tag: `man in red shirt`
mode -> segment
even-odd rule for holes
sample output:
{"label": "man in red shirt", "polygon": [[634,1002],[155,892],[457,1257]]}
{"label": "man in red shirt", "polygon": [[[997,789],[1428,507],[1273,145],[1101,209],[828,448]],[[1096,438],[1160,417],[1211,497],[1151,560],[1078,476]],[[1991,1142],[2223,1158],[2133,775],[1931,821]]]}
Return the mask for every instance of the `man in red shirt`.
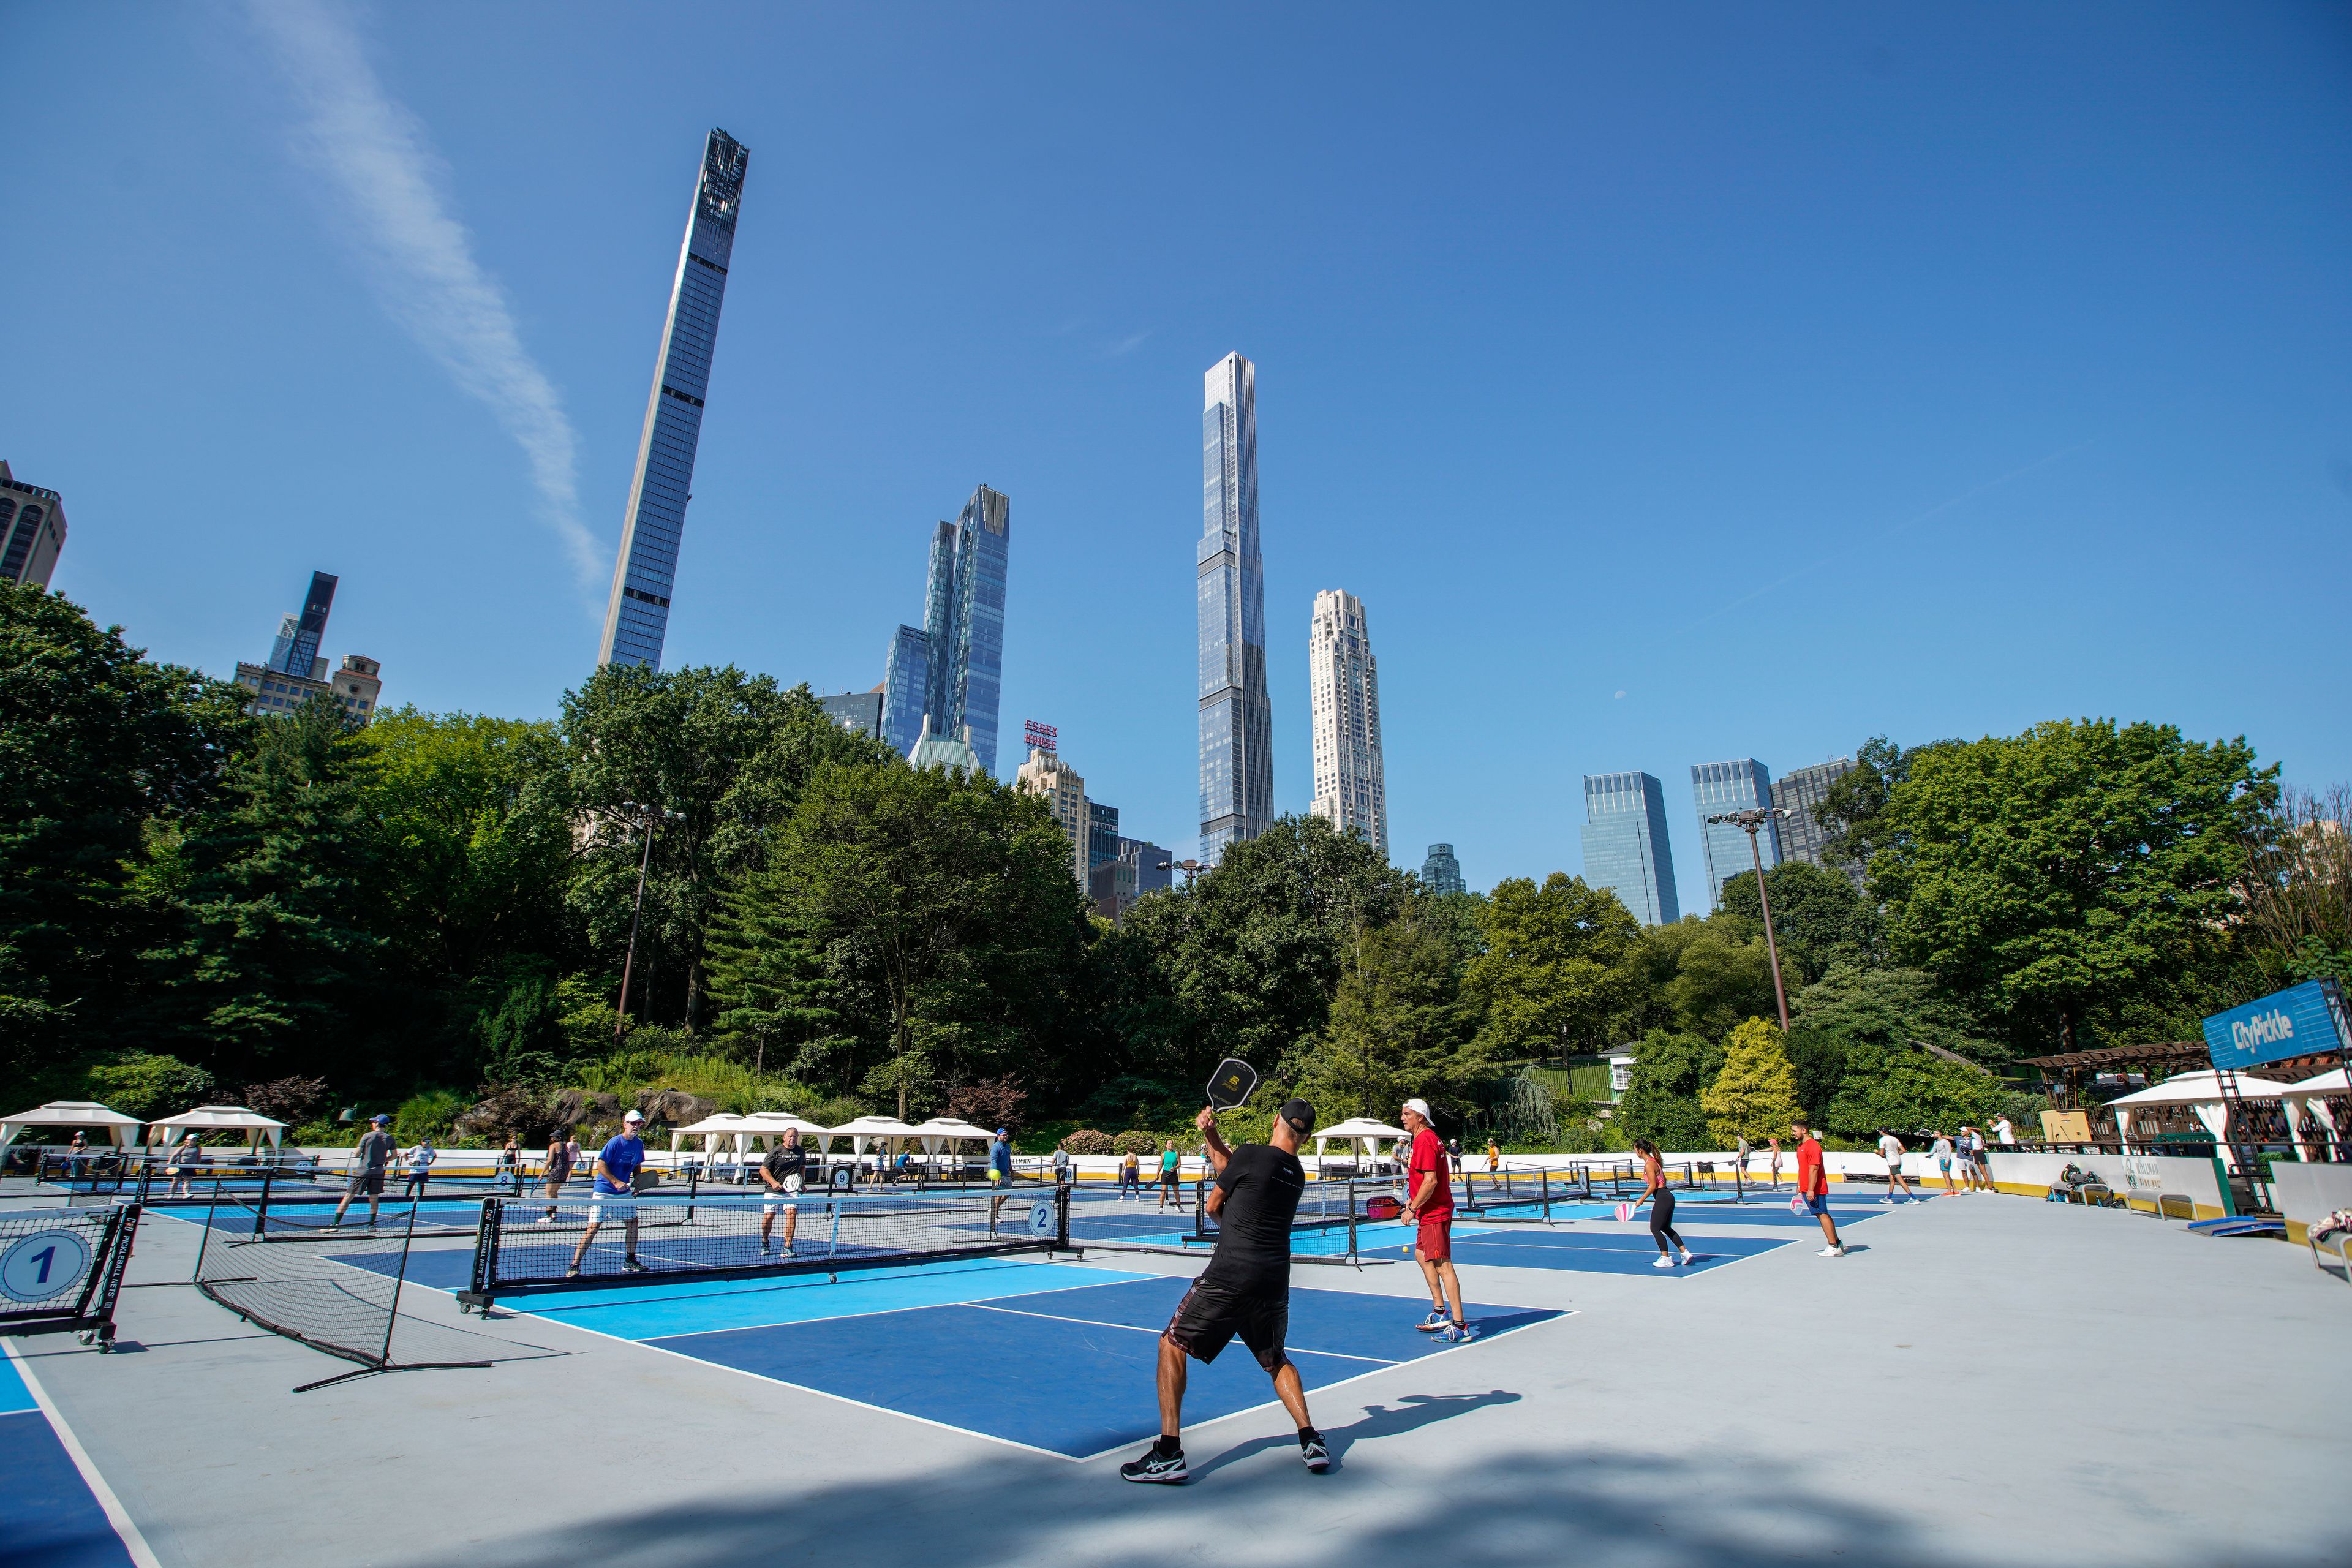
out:
{"label": "man in red shirt", "polygon": [[1449,1342],[1462,1342],[1473,1337],[1466,1321],[1459,1282],[1452,1259],[1450,1228],[1454,1212],[1445,1151],[1433,1128],[1427,1102],[1417,1098],[1404,1101],[1401,1120],[1412,1139],[1407,1167],[1408,1194],[1406,1222],[1418,1226],[1415,1254],[1431,1293],[1433,1307],[1428,1318],[1416,1326],[1424,1331],[1441,1333]]}
{"label": "man in red shirt", "polygon": [[1791,1133],[1799,1142],[1796,1171],[1798,1197],[1811,1214],[1819,1219],[1828,1244],[1818,1255],[1840,1258],[1847,1255],[1828,1209],[1828,1187],[1822,1149],[1809,1129],[1808,1123],[1801,1118],[1791,1122]]}

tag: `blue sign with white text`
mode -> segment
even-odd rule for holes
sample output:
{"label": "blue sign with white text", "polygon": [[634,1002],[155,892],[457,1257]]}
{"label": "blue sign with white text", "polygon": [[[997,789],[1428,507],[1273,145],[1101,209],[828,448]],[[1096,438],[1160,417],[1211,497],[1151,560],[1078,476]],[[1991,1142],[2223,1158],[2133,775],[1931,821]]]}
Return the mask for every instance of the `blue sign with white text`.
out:
{"label": "blue sign with white text", "polygon": [[2345,1050],[2352,1042],[2352,1028],[2347,1028],[2343,999],[2334,985],[2315,980],[2203,1019],[2203,1030],[2215,1068],[2241,1069],[2266,1062],[2323,1052]]}

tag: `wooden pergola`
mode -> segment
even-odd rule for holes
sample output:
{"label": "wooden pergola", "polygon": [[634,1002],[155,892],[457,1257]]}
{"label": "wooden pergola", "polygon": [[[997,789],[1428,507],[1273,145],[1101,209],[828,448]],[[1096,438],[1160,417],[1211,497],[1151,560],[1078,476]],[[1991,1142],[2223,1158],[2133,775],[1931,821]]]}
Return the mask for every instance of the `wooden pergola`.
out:
{"label": "wooden pergola", "polygon": [[2150,1073],[2152,1083],[2173,1072],[2211,1066],[2204,1040],[2143,1044],[2019,1058],[2021,1065],[2041,1068],[2052,1087],[2053,1109],[2077,1109],[2084,1079],[2103,1073],[2139,1070]]}

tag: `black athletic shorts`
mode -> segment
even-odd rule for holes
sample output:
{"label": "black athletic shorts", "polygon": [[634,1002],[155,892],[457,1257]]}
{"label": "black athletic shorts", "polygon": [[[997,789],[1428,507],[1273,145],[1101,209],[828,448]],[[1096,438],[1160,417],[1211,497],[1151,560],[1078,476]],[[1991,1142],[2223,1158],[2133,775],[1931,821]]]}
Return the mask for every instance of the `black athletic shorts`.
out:
{"label": "black athletic shorts", "polygon": [[1287,1321],[1287,1283],[1266,1289],[1239,1289],[1201,1278],[1187,1290],[1163,1334],[1192,1358],[1211,1363],[1236,1334],[1268,1373],[1276,1373],[1288,1362],[1284,1348]]}
{"label": "black athletic shorts", "polygon": [[370,1195],[382,1195],[385,1186],[385,1173],[382,1171],[354,1173],[350,1179],[348,1194],[354,1196],[363,1194]]}

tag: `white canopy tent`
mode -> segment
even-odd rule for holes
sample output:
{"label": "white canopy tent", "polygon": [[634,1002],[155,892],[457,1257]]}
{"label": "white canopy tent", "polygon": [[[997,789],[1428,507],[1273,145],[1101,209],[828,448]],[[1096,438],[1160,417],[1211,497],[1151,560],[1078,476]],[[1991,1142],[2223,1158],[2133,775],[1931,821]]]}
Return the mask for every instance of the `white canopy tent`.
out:
{"label": "white canopy tent", "polygon": [[2298,1155],[2307,1159],[2299,1124],[2304,1115],[2312,1117],[2326,1129],[2329,1140],[2340,1144],[2345,1139],[2345,1130],[2338,1127],[2326,1098],[2352,1093],[2352,1081],[2348,1081],[2346,1068],[2340,1068],[2294,1083],[2283,1091],[2282,1100],[2297,1142]]}
{"label": "white canopy tent", "polygon": [[993,1132],[960,1119],[946,1117],[934,1117],[916,1126],[913,1132],[920,1138],[925,1154],[937,1154],[942,1148],[960,1142],[977,1141],[984,1145],[993,1140]]}
{"label": "white canopy tent", "polygon": [[24,1131],[54,1129],[63,1135],[75,1131],[104,1130],[115,1146],[126,1146],[131,1131],[142,1126],[138,1119],[121,1114],[98,1102],[52,1101],[29,1110],[0,1120],[0,1150],[5,1150]]}
{"label": "white canopy tent", "polygon": [[1351,1152],[1367,1159],[1377,1157],[1381,1141],[1402,1141],[1409,1136],[1403,1130],[1371,1119],[1358,1117],[1330,1125],[1313,1133],[1318,1159],[1323,1156],[1328,1143],[1336,1141],[1347,1141]]}
{"label": "white canopy tent", "polygon": [[[2186,1106],[2210,1135],[2234,1168],[2234,1155],[2231,1154],[2226,1103],[2222,1099],[2218,1073],[2210,1068],[2176,1074],[2164,1082],[2107,1102],[2116,1116],[2118,1139],[2129,1142],[2133,1111],[2165,1106]],[[2238,1072],[2232,1090],[2239,1100],[2280,1100],[2289,1086]]]}
{"label": "white canopy tent", "polygon": [[148,1123],[147,1139],[152,1143],[172,1143],[189,1131],[200,1136],[220,1131],[239,1131],[247,1134],[246,1142],[256,1148],[265,1140],[275,1149],[279,1147],[287,1123],[262,1116],[246,1108],[213,1105],[197,1107],[175,1116]]}
{"label": "white canopy tent", "polygon": [[745,1118],[749,1131],[761,1139],[762,1149],[772,1148],[776,1141],[788,1130],[798,1129],[804,1144],[814,1139],[821,1152],[829,1151],[832,1131],[826,1127],[789,1112],[776,1111],[758,1111]]}
{"label": "white canopy tent", "polygon": [[677,1152],[685,1137],[698,1135],[702,1138],[704,1153],[708,1156],[717,1153],[721,1138],[731,1138],[733,1150],[739,1158],[746,1152],[750,1136],[761,1130],[751,1123],[748,1118],[730,1112],[718,1112],[696,1123],[671,1131],[671,1152]]}
{"label": "white canopy tent", "polygon": [[899,1140],[920,1136],[918,1129],[896,1118],[884,1115],[868,1115],[829,1130],[832,1136],[851,1138],[854,1153],[862,1155],[870,1142],[887,1148],[893,1147]]}

